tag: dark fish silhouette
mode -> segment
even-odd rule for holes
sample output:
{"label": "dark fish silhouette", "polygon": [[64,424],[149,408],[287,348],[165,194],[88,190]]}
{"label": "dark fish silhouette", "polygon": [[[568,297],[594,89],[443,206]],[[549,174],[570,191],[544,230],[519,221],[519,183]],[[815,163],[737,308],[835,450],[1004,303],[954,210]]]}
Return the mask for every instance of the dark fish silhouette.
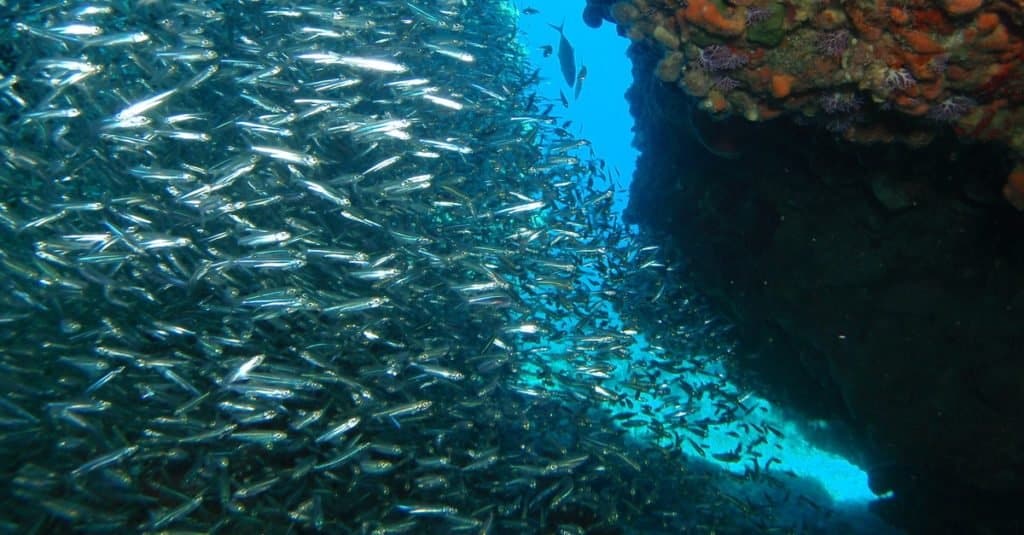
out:
{"label": "dark fish silhouette", "polygon": [[576,78],[574,94],[574,100],[577,100],[583,87],[583,83],[587,75],[587,68],[584,64],[580,69],[578,74]]}
{"label": "dark fish silhouette", "polygon": [[564,27],[564,23],[559,26],[548,24],[554,29],[558,31],[560,35],[560,40],[558,50],[558,56],[562,73],[567,84],[571,87],[574,85],[576,72],[574,50],[571,44],[565,36],[563,31]]}
{"label": "dark fish silhouette", "polygon": [[525,15],[532,15],[539,14],[540,12],[537,8],[528,7],[524,9],[523,8],[522,13]]}
{"label": "dark fish silhouette", "polygon": [[553,47],[550,45],[545,45],[539,48],[542,52],[544,58],[550,57],[553,52]]}

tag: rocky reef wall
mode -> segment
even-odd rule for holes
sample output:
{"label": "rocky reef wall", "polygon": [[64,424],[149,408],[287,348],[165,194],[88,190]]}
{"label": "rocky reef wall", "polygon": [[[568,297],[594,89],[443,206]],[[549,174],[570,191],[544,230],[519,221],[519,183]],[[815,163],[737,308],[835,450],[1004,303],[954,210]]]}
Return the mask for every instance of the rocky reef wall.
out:
{"label": "rocky reef wall", "polygon": [[1024,13],[1019,2],[971,0],[784,0],[636,0],[619,2],[591,1],[587,20],[593,24],[603,18],[617,22],[630,39],[650,41],[661,57],[654,71],[660,79],[700,98],[700,107],[713,113],[738,115],[750,121],[762,121],[785,115],[823,126],[844,139],[862,143],[901,143],[916,147],[929,144],[938,134],[951,129],[960,140],[992,142],[1005,147],[1016,163],[1005,182],[1003,197],[1018,209],[1024,209],[1024,74],[1020,61],[1024,48],[1021,37]]}
{"label": "rocky reef wall", "polygon": [[1020,5],[1003,2],[718,2],[714,0],[591,2],[583,16],[593,25],[612,20],[632,42],[635,83],[628,96],[637,122],[635,143],[641,151],[627,218],[678,247],[704,292],[735,321],[753,359],[740,364],[756,381],[812,416],[845,422],[855,433],[835,447],[853,453],[870,474],[872,489],[893,494],[875,505],[880,513],[914,533],[1013,533],[1021,528],[1015,505],[1024,494],[1024,430],[1019,413],[1024,404],[1024,330],[1020,329],[1024,298],[1024,221],[1017,183],[1024,151],[1021,144]]}

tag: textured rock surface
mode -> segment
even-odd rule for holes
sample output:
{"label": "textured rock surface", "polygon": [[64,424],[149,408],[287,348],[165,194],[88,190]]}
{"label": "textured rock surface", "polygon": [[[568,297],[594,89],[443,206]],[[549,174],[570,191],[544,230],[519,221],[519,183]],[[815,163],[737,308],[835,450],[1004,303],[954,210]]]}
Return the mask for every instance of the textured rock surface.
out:
{"label": "textured rock surface", "polygon": [[1022,65],[1024,12],[1019,2],[968,0],[781,0],[637,0],[613,2],[591,0],[586,12],[589,23],[599,16],[619,24],[622,32],[632,40],[650,42],[660,60],[655,70],[659,78],[700,98],[700,108],[721,114],[730,113],[756,122],[786,115],[825,127],[845,139],[862,143],[900,143],[917,147],[952,129],[960,140],[995,142],[1005,148],[1018,165],[1005,183],[1002,195],[1014,206],[1024,211],[1024,72]]}
{"label": "textured rock surface", "polygon": [[[1024,431],[1019,414],[1024,404],[1024,330],[1020,329],[1024,300],[1024,252],[1020,244],[1024,220],[999,194],[1016,156],[1003,143],[965,144],[953,131],[934,130],[932,143],[916,148],[903,144],[853,145],[815,124],[798,124],[786,119],[764,122],[710,120],[707,93],[691,97],[661,75],[667,52],[657,40],[640,36],[631,49],[636,81],[628,96],[638,123],[635,141],[642,153],[632,188],[628,217],[651,232],[668,234],[690,263],[692,279],[734,320],[755,358],[743,364],[764,386],[814,417],[843,420],[853,428],[857,443],[840,446],[859,452],[876,491],[893,490],[894,497],[876,505],[891,520],[917,533],[1014,533],[1020,527],[1015,502],[1023,493]],[[740,111],[731,96],[723,110]],[[792,85],[808,83],[795,77]]]}

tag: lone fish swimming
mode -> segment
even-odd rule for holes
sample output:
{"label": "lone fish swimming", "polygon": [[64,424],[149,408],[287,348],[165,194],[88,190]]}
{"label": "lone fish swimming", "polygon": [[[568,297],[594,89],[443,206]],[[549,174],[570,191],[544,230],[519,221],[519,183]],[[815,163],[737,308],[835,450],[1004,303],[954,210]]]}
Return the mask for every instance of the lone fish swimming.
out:
{"label": "lone fish swimming", "polygon": [[576,70],[574,50],[571,44],[564,35],[564,21],[563,24],[558,26],[548,24],[554,29],[558,31],[560,35],[560,39],[558,49],[558,56],[562,73],[567,85],[573,87],[575,83]]}

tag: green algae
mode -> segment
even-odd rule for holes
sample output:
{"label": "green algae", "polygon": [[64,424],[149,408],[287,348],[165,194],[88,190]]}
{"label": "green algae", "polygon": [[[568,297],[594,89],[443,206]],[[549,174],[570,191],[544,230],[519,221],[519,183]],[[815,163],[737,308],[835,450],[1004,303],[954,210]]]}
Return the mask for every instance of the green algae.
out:
{"label": "green algae", "polygon": [[781,42],[785,34],[784,21],[785,23],[785,8],[780,4],[773,4],[770,8],[771,14],[766,20],[749,26],[746,33],[747,40],[753,43],[761,44],[770,47],[775,47]]}

